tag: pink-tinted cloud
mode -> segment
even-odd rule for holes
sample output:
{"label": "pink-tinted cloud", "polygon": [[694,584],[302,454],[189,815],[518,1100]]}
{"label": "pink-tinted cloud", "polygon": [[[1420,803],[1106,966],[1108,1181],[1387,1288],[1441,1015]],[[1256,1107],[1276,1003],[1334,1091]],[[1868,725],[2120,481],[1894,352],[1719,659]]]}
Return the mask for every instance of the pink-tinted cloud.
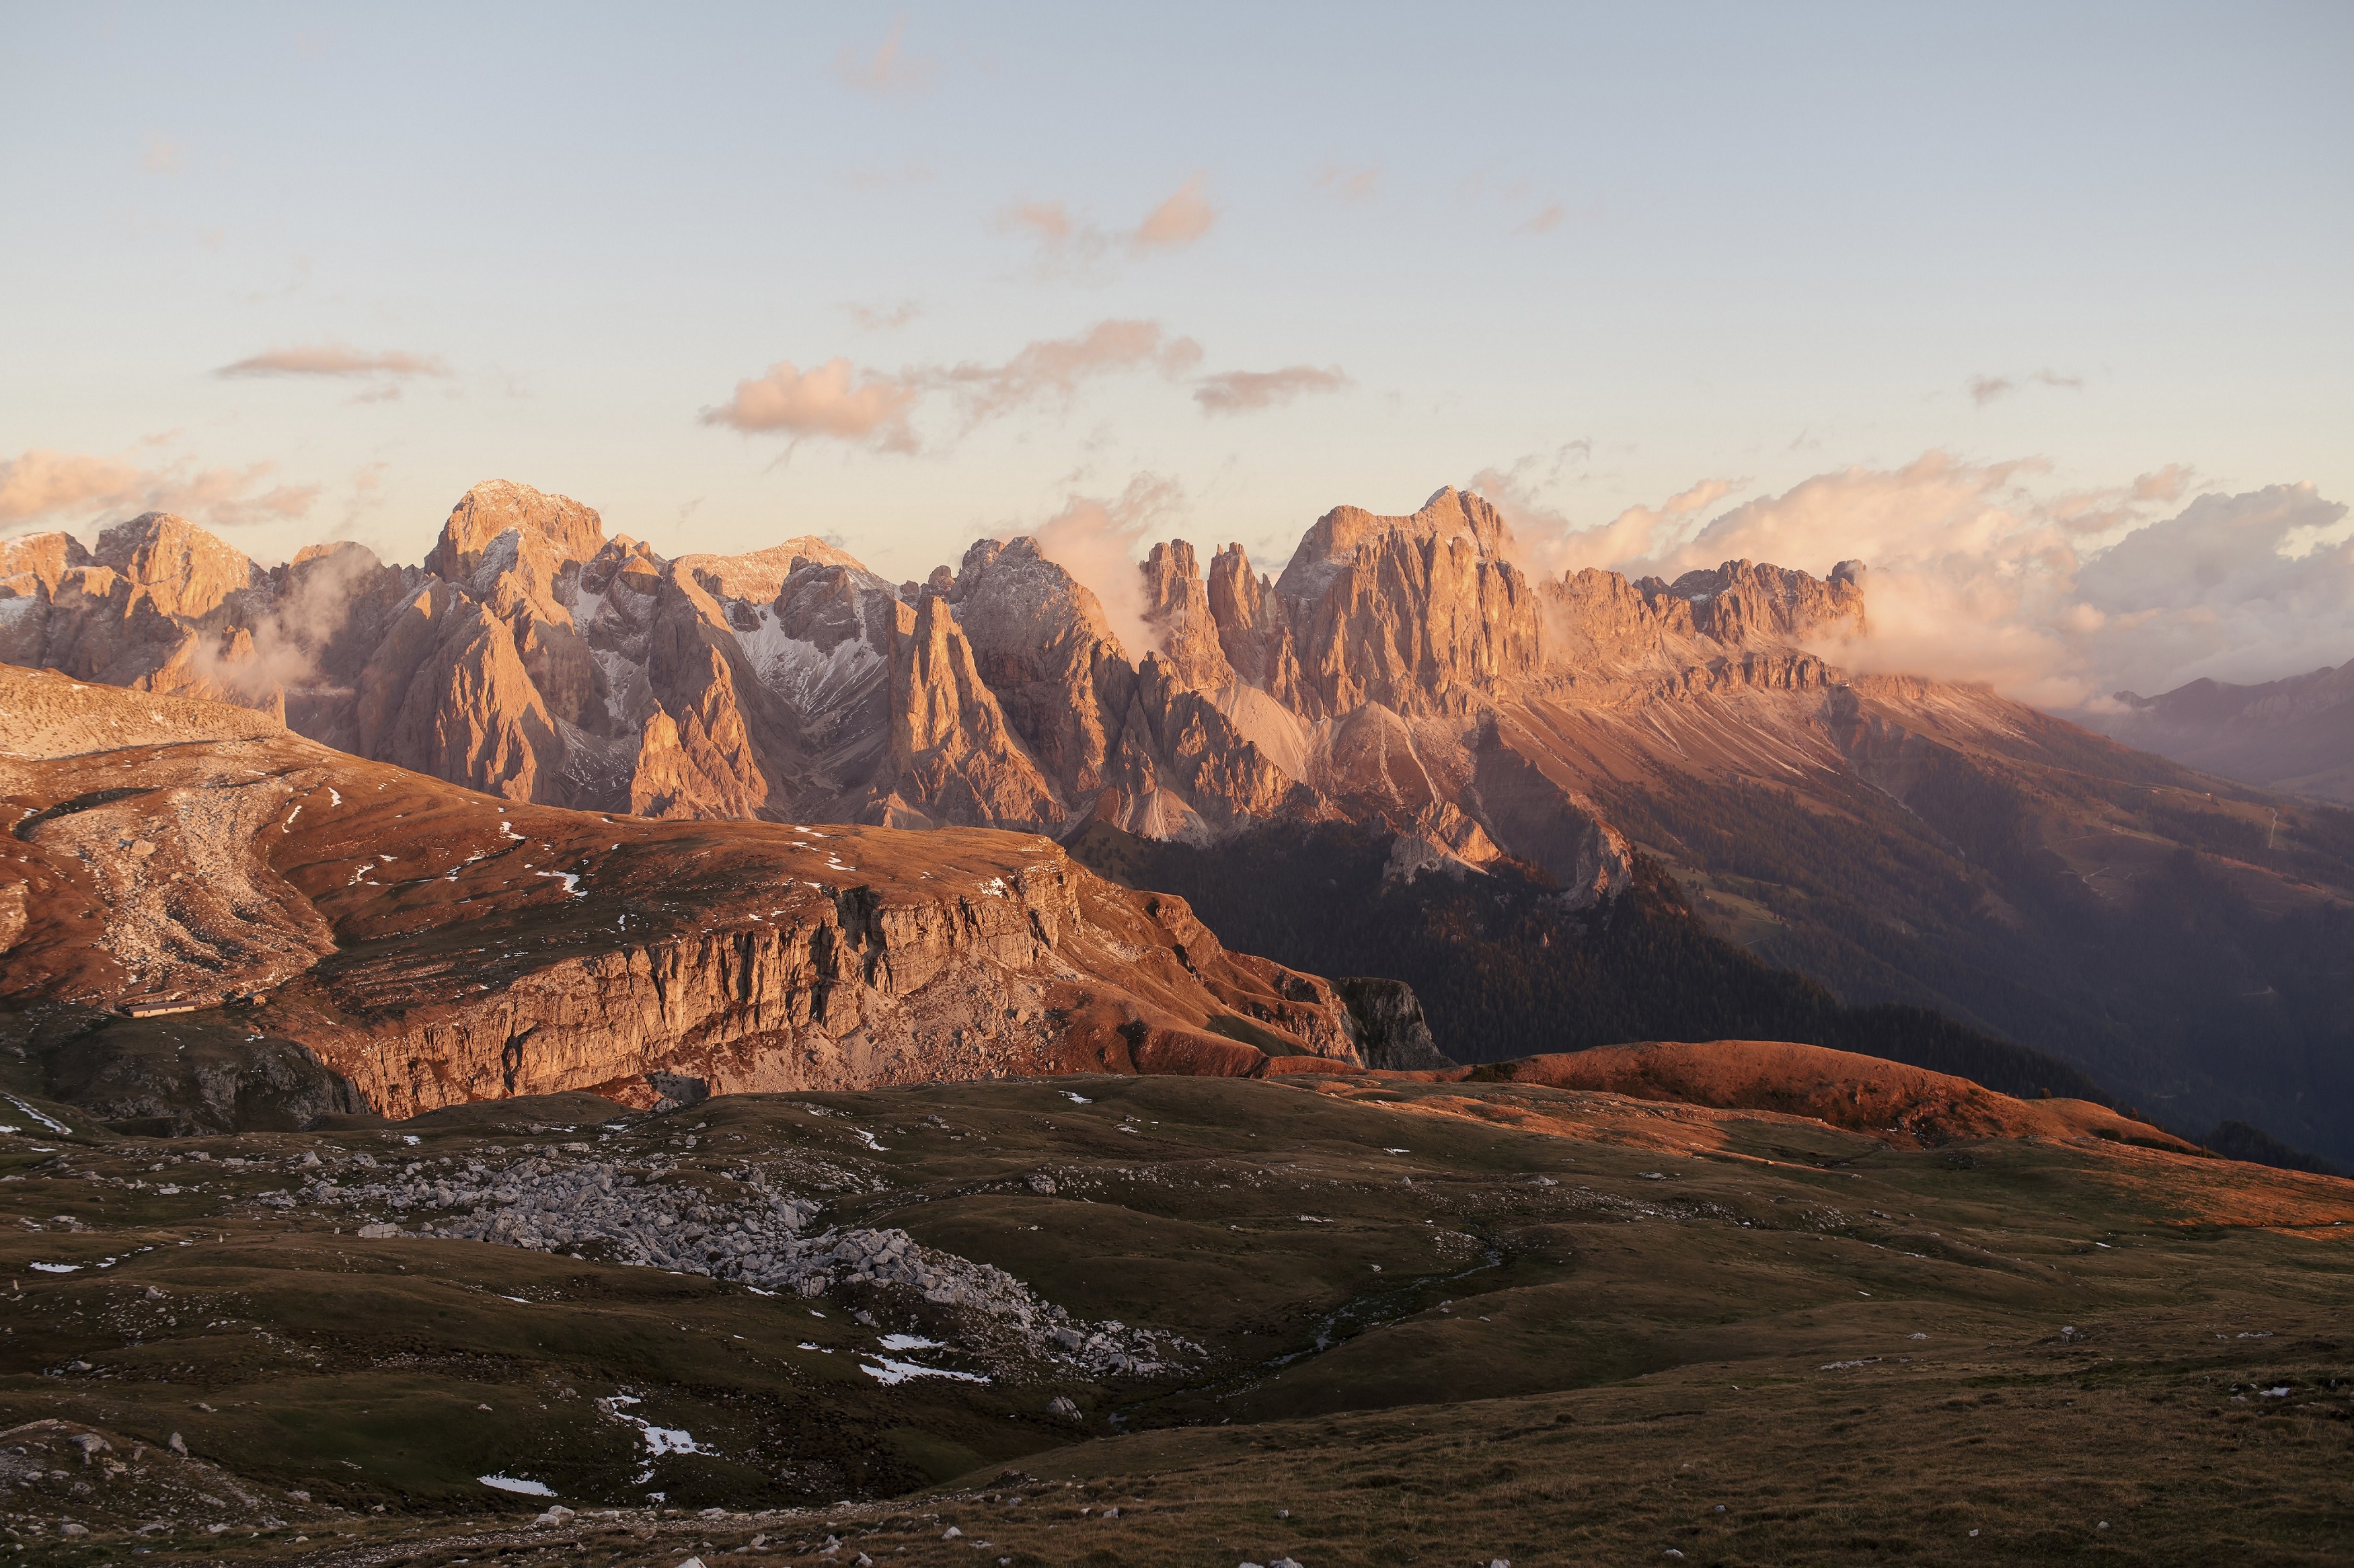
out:
{"label": "pink-tinted cloud", "polygon": [[865,331],[888,332],[903,327],[921,314],[921,307],[912,301],[903,301],[892,305],[869,305],[854,302],[843,307],[854,322]]}
{"label": "pink-tinted cloud", "polygon": [[836,79],[856,90],[879,96],[918,91],[930,85],[937,63],[929,58],[910,53],[904,47],[905,17],[896,20],[886,37],[870,56],[847,46],[837,57],[832,69]]}
{"label": "pink-tinted cloud", "polygon": [[1136,548],[1158,524],[1182,508],[1183,493],[1174,482],[1149,473],[1138,473],[1119,497],[1101,499],[1072,494],[1062,510],[1033,532],[1042,553],[1094,591],[1112,629],[1130,659],[1139,659],[1158,641],[1145,619],[1146,599]]}
{"label": "pink-tinted cloud", "polygon": [[783,433],[795,441],[819,436],[869,445],[885,451],[913,452],[919,443],[908,418],[925,390],[920,384],[868,371],[854,370],[847,359],[838,357],[804,372],[789,361],[779,361],[762,376],[739,381],[727,403],[705,409],[700,418],[705,424],[725,425],[747,433]]}
{"label": "pink-tinted cloud", "polygon": [[1011,205],[998,212],[993,224],[999,232],[1023,236],[1035,243],[1037,267],[1044,276],[1086,275],[1119,249],[1135,260],[1181,250],[1198,241],[1214,224],[1219,214],[1205,195],[1205,179],[1197,175],[1148,213],[1135,229],[1110,232],[1076,216],[1062,200],[1032,200]]}
{"label": "pink-tinted cloud", "polygon": [[1172,378],[1191,374],[1203,354],[1192,338],[1170,335],[1156,321],[1115,320],[1101,321],[1074,338],[1034,340],[1003,363],[964,362],[951,366],[910,366],[895,375],[856,367],[842,357],[803,372],[790,362],[779,362],[764,376],[739,382],[728,402],[703,410],[701,421],[752,433],[782,433],[795,440],[822,437],[897,452],[914,452],[921,444],[913,418],[935,396],[953,402],[964,429],[1034,405],[1068,402],[1088,380],[1129,372],[1153,371]]}
{"label": "pink-tinted cloud", "polygon": [[150,134],[142,159],[143,167],[152,174],[175,174],[185,166],[187,154],[186,147],[159,134]]}
{"label": "pink-tinted cloud", "polygon": [[1344,201],[1354,202],[1364,200],[1373,195],[1378,185],[1381,171],[1379,164],[1345,165],[1329,160],[1319,169],[1313,182],[1316,188],[1329,191]]}
{"label": "pink-tinted cloud", "polygon": [[[1626,507],[1607,522],[1581,527],[1539,498],[1540,484],[1531,472],[1541,459],[1524,459],[1511,470],[1486,469],[1474,476],[1469,486],[1497,504],[1514,534],[1512,553],[1524,567],[1551,577],[1588,567],[1619,567],[1650,556],[1720,501],[1747,485],[1746,479],[1705,478],[1654,506],[1639,504]],[[1543,484],[1557,483],[1564,471],[1591,458],[1590,441],[1567,442],[1551,455],[1550,473]]]}
{"label": "pink-tinted cloud", "polygon": [[1338,366],[1324,367],[1299,365],[1267,372],[1230,371],[1204,378],[1193,394],[1205,414],[1234,414],[1273,407],[1304,395],[1336,392],[1352,385]]}
{"label": "pink-tinted cloud", "polygon": [[1203,353],[1193,338],[1169,335],[1157,321],[1115,319],[1098,323],[1076,338],[1034,341],[1002,366],[962,363],[939,374],[939,383],[956,391],[964,404],[969,422],[978,422],[1042,400],[1068,400],[1084,380],[1121,372],[1153,369],[1172,377],[1187,374],[1199,364]]}
{"label": "pink-tinted cloud", "polygon": [[214,374],[224,378],[291,376],[325,376],[329,377],[447,376],[447,366],[437,357],[398,351],[371,352],[329,342],[272,350],[220,367]]}
{"label": "pink-tinted cloud", "polygon": [[267,484],[276,466],[267,461],[239,467],[200,468],[184,461],[154,467],[121,458],[34,449],[0,463],[0,529],[37,524],[71,528],[114,521],[151,511],[172,512],[225,527],[302,516],[309,511],[322,487]]}
{"label": "pink-tinted cloud", "polygon": [[2354,657],[2354,536],[2344,506],[2320,497],[2309,483],[2181,501],[2193,483],[2189,469],[2173,464],[2113,487],[2049,493],[2040,488],[2048,466],[2035,460],[1973,464],[1934,450],[1895,470],[1857,467],[1815,475],[1779,493],[1747,501],[1694,527],[1715,498],[1702,485],[1658,507],[1628,508],[1610,523],[1521,541],[1536,555],[1667,578],[1733,559],[1768,561],[1820,574],[1841,559],[1864,562],[1867,628],[1820,645],[1823,655],[1854,670],[1986,682],[2015,697],[2062,710],[2100,702],[2120,688],[2156,694],[2197,678],[2262,681]]}
{"label": "pink-tinted cloud", "polygon": [[1520,226],[1518,232],[1532,235],[1541,235],[1551,232],[1561,225],[1567,216],[1564,204],[1554,203],[1547,207]]}
{"label": "pink-tinted cloud", "polygon": [[1067,240],[1073,233],[1074,225],[1066,204],[1058,200],[1022,203],[1007,207],[1000,215],[1000,226],[1010,230],[1029,233],[1046,243],[1059,244]]}
{"label": "pink-tinted cloud", "polygon": [[1219,216],[1204,194],[1205,179],[1197,175],[1150,213],[1129,238],[1130,253],[1140,255],[1188,248],[1204,236]]}

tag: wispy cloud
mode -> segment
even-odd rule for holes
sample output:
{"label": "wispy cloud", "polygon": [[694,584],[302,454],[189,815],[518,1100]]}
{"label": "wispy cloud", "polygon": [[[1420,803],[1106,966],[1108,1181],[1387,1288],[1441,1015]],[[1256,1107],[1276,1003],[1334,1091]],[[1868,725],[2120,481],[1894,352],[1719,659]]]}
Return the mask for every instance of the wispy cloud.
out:
{"label": "wispy cloud", "polygon": [[1364,200],[1375,193],[1381,175],[1380,165],[1374,164],[1345,164],[1329,160],[1318,169],[1313,180],[1314,188],[1328,191],[1344,201],[1354,202]]}
{"label": "wispy cloud", "polygon": [[172,174],[179,172],[186,163],[187,148],[159,134],[151,133],[147,138],[141,162],[145,171],[157,174]]}
{"label": "wispy cloud", "polygon": [[728,402],[704,410],[701,421],[752,433],[782,433],[794,440],[827,437],[889,452],[912,453],[923,445],[913,421],[917,411],[936,397],[953,404],[962,431],[1023,408],[1043,404],[1067,404],[1087,381],[1122,373],[1154,371],[1174,379],[1197,368],[1203,351],[1191,338],[1170,334],[1155,321],[1107,319],[1072,338],[1034,340],[1004,362],[911,366],[895,374],[854,367],[843,357],[805,371],[781,361],[761,376],[740,381]]}
{"label": "wispy cloud", "polygon": [[1548,206],[1519,227],[1516,232],[1530,235],[1541,235],[1551,232],[1561,225],[1567,214],[1564,204],[1554,203]]}
{"label": "wispy cloud", "polygon": [[854,323],[863,329],[875,332],[894,332],[917,318],[921,313],[921,307],[913,301],[902,301],[891,305],[871,305],[856,302],[848,303],[843,308]]}
{"label": "wispy cloud", "polygon": [[1297,365],[1266,372],[1233,371],[1204,377],[1193,395],[1205,414],[1235,414],[1274,407],[1301,396],[1339,391],[1352,385],[1349,378],[1338,366],[1322,367]]}
{"label": "wispy cloud", "polygon": [[1068,400],[1084,380],[1121,372],[1150,368],[1173,377],[1186,374],[1199,365],[1203,350],[1191,337],[1169,335],[1156,321],[1107,319],[1075,338],[1034,341],[1002,366],[962,363],[938,375],[939,384],[955,389],[965,402],[969,422],[977,422],[1041,400]]}
{"label": "wispy cloud", "polygon": [[931,85],[937,62],[930,58],[908,52],[904,46],[905,17],[896,20],[885,37],[872,54],[864,54],[854,47],[845,47],[837,57],[832,69],[835,79],[853,89],[879,96],[920,90]]}
{"label": "wispy cloud", "polygon": [[1981,408],[2012,395],[2028,384],[2060,389],[2083,390],[2084,383],[2081,376],[2043,369],[2024,376],[1971,376],[1964,385],[1975,406]]}
{"label": "wispy cloud", "polygon": [[1134,228],[1108,231],[1073,214],[1067,204],[1058,199],[1025,200],[1002,208],[994,219],[997,231],[1028,238],[1036,247],[1035,260],[1041,273],[1049,276],[1085,274],[1117,250],[1137,260],[1186,249],[1201,239],[1214,225],[1220,213],[1208,196],[1205,177],[1197,175],[1150,210]]}
{"label": "wispy cloud", "polygon": [[330,342],[270,350],[218,368],[214,375],[226,378],[272,376],[368,377],[445,376],[450,371],[440,358],[398,351],[370,352]]}
{"label": "wispy cloud", "polygon": [[320,493],[319,485],[269,484],[276,465],[266,461],[242,467],[200,467],[185,460],[156,466],[114,457],[34,449],[0,463],[0,529],[41,523],[70,527],[111,521],[150,511],[174,512],[224,527],[297,517],[306,514]]}

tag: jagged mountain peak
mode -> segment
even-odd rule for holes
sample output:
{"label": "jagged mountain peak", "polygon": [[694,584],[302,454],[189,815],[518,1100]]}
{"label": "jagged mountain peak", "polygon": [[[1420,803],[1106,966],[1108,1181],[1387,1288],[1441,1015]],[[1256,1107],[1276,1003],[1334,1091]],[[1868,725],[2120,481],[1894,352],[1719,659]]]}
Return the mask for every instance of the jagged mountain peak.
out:
{"label": "jagged mountain peak", "polygon": [[[553,565],[567,561],[585,562],[594,557],[605,541],[601,520],[597,511],[574,500],[505,480],[489,480],[472,486],[453,508],[435,546],[424,563],[427,569],[451,582],[474,580],[488,559],[503,569],[521,556],[536,556]],[[510,534],[515,536],[510,545],[500,545]]]}
{"label": "jagged mountain peak", "polygon": [[1511,536],[1500,513],[1479,495],[1444,485],[1413,514],[1402,515],[1378,514],[1352,505],[1337,506],[1319,518],[1304,536],[1277,583],[1278,591],[1290,599],[1309,600],[1320,598],[1367,542],[1392,535],[1417,541],[1464,539],[1480,558],[1500,558]]}

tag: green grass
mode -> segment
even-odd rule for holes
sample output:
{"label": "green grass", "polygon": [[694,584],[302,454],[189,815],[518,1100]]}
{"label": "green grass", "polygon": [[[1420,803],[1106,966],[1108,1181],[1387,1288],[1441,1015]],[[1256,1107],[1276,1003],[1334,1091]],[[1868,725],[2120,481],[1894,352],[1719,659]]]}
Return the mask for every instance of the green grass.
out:
{"label": "green grass", "polygon": [[[881,1385],[856,1371],[857,1311],[954,1341],[953,1311],[848,1289],[812,1304],[709,1280],[461,1242],[355,1239],[347,1214],[251,1210],[249,1195],[288,1183],[281,1165],[222,1168],[226,1154],[282,1160],[313,1147],[462,1159],[595,1135],[612,1107],[580,1097],[461,1108],[397,1127],[177,1141],[5,1139],[17,1180],[0,1183],[0,1278],[15,1278],[0,1343],[0,1424],[57,1414],[155,1448],[172,1434],[253,1487],[311,1492],[282,1531],[237,1540],[245,1556],[668,1564],[764,1536],[763,1563],[838,1535],[881,1563],[1188,1563],[1659,1561],[1671,1546],[1691,1562],[2332,1561],[2348,1538],[2354,1250],[2327,1235],[2182,1222],[2185,1203],[2147,1157],[2013,1140],[1906,1150],[1787,1119],[1742,1119],[1723,1152],[1554,1138],[1414,1108],[1434,1097],[1566,1114],[1596,1097],[1517,1086],[1393,1086],[1383,1104],[1352,1103],[1280,1083],[1165,1078],[949,1085],[859,1095],[730,1097],[632,1124],[600,1150],[668,1150],[688,1167],[831,1172],[824,1224],[886,1225],[1015,1274],[1074,1313],[1177,1331],[1204,1346],[1206,1363],[1181,1377]],[[87,1543],[33,1542],[64,1563],[226,1552],[225,1538],[124,1534],[142,1520],[27,1489],[0,1507],[18,1518],[90,1517]],[[579,1508],[632,1507],[552,1538],[473,1477],[524,1469]],[[620,1393],[716,1452],[654,1460],[595,1402]],[[74,1275],[34,1275],[34,1260],[86,1265]],[[199,1149],[214,1160],[147,1168]]]}

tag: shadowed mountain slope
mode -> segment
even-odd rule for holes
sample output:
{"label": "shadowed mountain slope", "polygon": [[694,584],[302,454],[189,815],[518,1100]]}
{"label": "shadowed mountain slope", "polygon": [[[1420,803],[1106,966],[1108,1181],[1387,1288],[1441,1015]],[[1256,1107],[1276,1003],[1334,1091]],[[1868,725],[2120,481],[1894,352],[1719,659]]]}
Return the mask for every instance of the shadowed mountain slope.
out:
{"label": "shadowed mountain slope", "polygon": [[2261,684],[2239,685],[2202,679],[2152,698],[2124,691],[2115,695],[2115,707],[2086,715],[2089,725],[2123,742],[2225,778],[2344,805],[2354,805],[2354,660],[2345,664]]}

